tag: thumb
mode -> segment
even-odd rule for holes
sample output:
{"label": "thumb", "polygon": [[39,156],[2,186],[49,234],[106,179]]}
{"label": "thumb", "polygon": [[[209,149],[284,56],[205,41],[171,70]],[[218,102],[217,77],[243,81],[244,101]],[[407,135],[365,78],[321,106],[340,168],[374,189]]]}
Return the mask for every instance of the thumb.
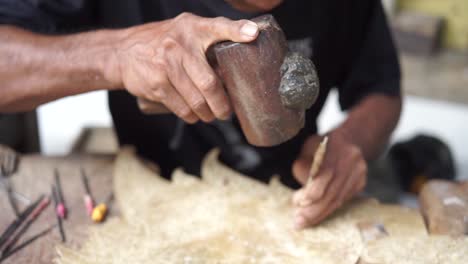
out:
{"label": "thumb", "polygon": [[248,20],[241,20],[235,21],[222,17],[216,18],[209,18],[205,19],[204,23],[206,23],[208,28],[205,41],[205,49],[215,43],[223,41],[244,42],[250,42],[256,39],[260,31],[258,26],[255,22]]}
{"label": "thumb", "polygon": [[300,158],[293,162],[292,171],[293,175],[296,180],[303,185],[307,182],[307,180],[311,164],[311,159],[304,158]]}
{"label": "thumb", "polygon": [[323,137],[315,135],[308,138],[304,143],[301,151],[298,157],[294,162],[292,167],[292,171],[293,175],[301,184],[305,184],[309,175],[309,171],[312,163],[315,152],[321,141]]}
{"label": "thumb", "polygon": [[306,157],[312,159],[320,143],[323,139],[323,137],[318,135],[314,135],[314,136],[309,137],[305,142],[302,147],[300,155],[302,157]]}

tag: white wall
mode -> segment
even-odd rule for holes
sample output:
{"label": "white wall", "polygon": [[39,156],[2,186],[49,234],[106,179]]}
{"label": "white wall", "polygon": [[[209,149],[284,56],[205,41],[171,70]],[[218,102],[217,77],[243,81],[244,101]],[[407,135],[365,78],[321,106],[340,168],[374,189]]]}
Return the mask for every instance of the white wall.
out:
{"label": "white wall", "polygon": [[107,93],[103,91],[98,91],[80,95],[69,97],[52,102],[38,108],[40,141],[43,154],[52,155],[63,155],[68,153],[71,149],[72,145],[84,127],[89,126],[111,126],[112,122],[108,108],[107,97]]}

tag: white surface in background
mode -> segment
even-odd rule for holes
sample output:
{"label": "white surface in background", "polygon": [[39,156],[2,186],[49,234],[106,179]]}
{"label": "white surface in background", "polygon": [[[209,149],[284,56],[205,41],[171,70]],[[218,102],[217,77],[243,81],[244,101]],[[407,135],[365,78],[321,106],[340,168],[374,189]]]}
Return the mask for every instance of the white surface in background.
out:
{"label": "white surface in background", "polygon": [[[468,106],[442,102],[414,97],[408,95],[405,99],[402,117],[393,137],[392,141],[406,140],[419,133],[425,133],[437,136],[448,144],[453,151],[458,169],[459,176],[464,179],[468,179]],[[50,155],[62,155],[68,153],[82,128],[88,126],[111,126],[111,119],[108,109],[106,92],[100,91],[63,99],[50,103],[39,108],[39,122],[42,153]],[[345,116],[339,109],[337,92],[331,92],[318,122],[320,132],[327,131],[341,122]]]}
{"label": "white surface in background", "polygon": [[[410,96],[406,96],[404,102],[402,115],[399,124],[392,137],[392,142],[405,140],[409,139],[418,134],[423,133],[435,136],[447,143],[451,149],[455,159],[459,178],[464,179],[468,179],[468,105],[450,103]],[[345,114],[341,113],[338,104],[338,96],[336,92],[332,92],[329,97],[318,121],[320,133],[325,132],[335,127],[345,118]]]}
{"label": "white surface in background", "polygon": [[107,92],[103,91],[98,91],[81,95],[73,96],[55,101],[42,106],[38,109],[40,142],[43,154],[52,155],[63,155],[69,153],[75,140],[76,140],[83,128],[89,126],[111,126],[112,122],[108,108]]}

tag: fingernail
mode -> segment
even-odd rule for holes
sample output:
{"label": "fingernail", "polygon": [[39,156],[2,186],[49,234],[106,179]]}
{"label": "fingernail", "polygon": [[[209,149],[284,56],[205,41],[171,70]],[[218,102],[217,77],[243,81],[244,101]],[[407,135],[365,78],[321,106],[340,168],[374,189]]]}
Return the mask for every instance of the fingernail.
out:
{"label": "fingernail", "polygon": [[296,230],[298,230],[302,229],[305,225],[306,221],[304,217],[300,216],[299,216],[295,218],[295,222],[294,226]]}
{"label": "fingernail", "polygon": [[241,31],[242,34],[247,36],[250,37],[255,37],[258,33],[258,26],[256,23],[249,21],[242,26]]}

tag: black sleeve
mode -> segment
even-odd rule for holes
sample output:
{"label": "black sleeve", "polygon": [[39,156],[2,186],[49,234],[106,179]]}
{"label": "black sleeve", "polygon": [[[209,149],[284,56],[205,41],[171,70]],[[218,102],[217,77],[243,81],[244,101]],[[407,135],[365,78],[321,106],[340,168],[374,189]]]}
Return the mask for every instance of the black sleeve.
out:
{"label": "black sleeve", "polygon": [[354,43],[349,44],[355,50],[349,51],[354,54],[350,59],[343,82],[338,86],[340,107],[344,110],[348,110],[368,95],[377,93],[394,96],[400,96],[401,82],[400,67],[396,49],[391,34],[382,5],[380,0],[362,1],[362,3],[368,3],[366,8],[363,6],[361,15],[365,15],[366,19],[358,18],[355,19],[351,30],[356,32],[355,36],[361,36],[358,38],[351,38]]}
{"label": "black sleeve", "polygon": [[67,33],[76,32],[92,28],[94,24],[95,19],[94,15],[95,11],[94,3],[99,1],[77,0],[0,0],[0,24],[5,24],[18,26],[35,32],[48,33]]}

